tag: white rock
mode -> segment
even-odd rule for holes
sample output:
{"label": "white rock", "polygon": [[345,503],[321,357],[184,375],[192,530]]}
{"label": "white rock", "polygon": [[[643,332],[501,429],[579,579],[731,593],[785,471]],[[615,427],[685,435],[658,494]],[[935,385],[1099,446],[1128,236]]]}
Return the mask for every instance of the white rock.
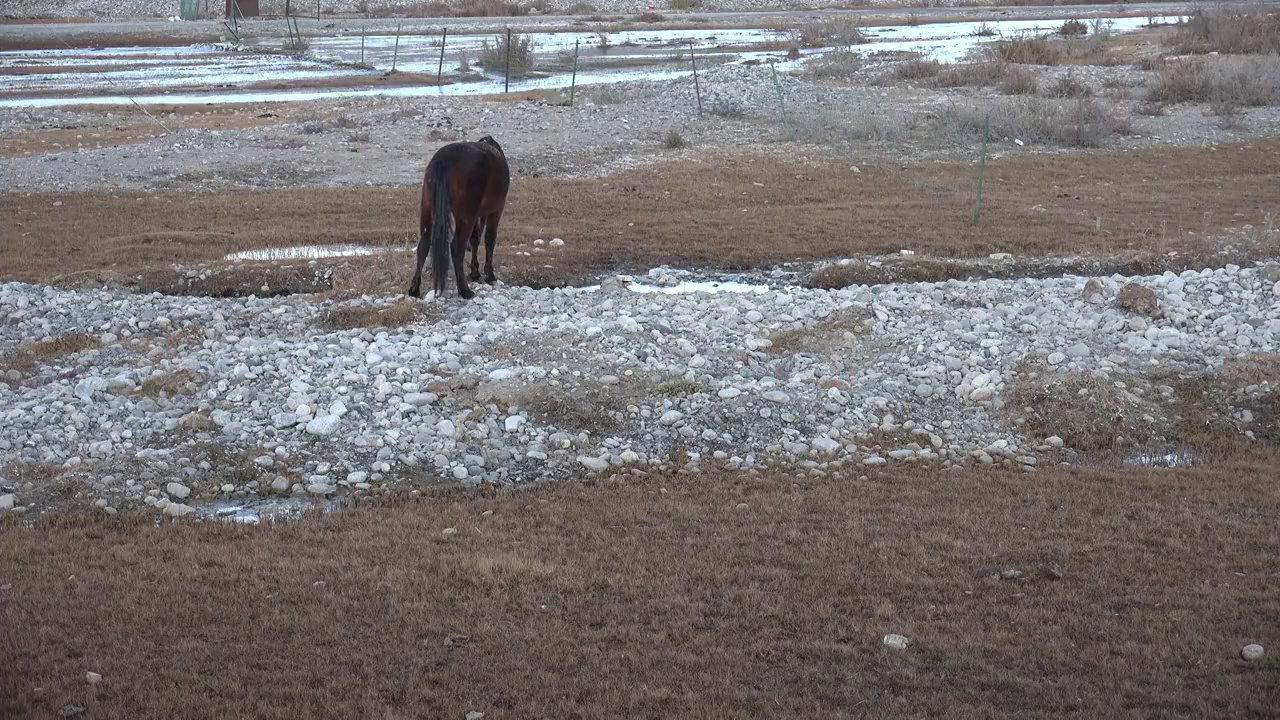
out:
{"label": "white rock", "polygon": [[166,485],[166,492],[172,497],[179,499],[185,499],[191,495],[191,489],[181,483],[171,482]]}
{"label": "white rock", "polygon": [[172,517],[181,517],[195,512],[194,508],[184,504],[169,502],[163,509],[163,514]]}
{"label": "white rock", "polygon": [[406,404],[412,405],[416,407],[420,407],[431,404],[437,399],[435,395],[430,393],[415,393],[405,393],[403,400]]}
{"label": "white rock", "polygon": [[506,418],[504,424],[505,431],[509,433],[516,433],[526,424],[526,420],[524,417],[517,415],[511,415]]}
{"label": "white rock", "polygon": [[440,435],[449,438],[454,438],[457,434],[457,429],[452,421],[447,419],[445,419],[438,422],[435,426],[436,432]]}
{"label": "white rock", "polygon": [[15,507],[16,499],[15,495],[11,493],[0,495],[0,510],[6,511],[11,510]]}
{"label": "white rock", "polygon": [[659,419],[660,424],[667,426],[671,426],[681,421],[684,417],[683,413],[675,410],[668,410],[662,414],[662,415]]}
{"label": "white rock", "polygon": [[88,684],[93,685],[97,685],[101,681],[102,677],[100,674],[94,672],[88,671],[85,675],[86,680]]}
{"label": "white rock", "polygon": [[578,456],[577,461],[589,470],[593,472],[601,472],[609,468],[609,463],[607,459],[603,458],[587,456]]}
{"label": "white rock", "polygon": [[733,387],[726,387],[718,391],[718,397],[726,399],[731,399],[739,396],[742,392],[738,389]]}
{"label": "white rock", "polygon": [[1259,644],[1250,644],[1243,647],[1241,653],[1242,658],[1248,661],[1256,661],[1262,659],[1265,654],[1265,650],[1263,646]]}
{"label": "white rock", "polygon": [[306,432],[313,435],[324,436],[330,436],[337,432],[341,421],[339,417],[335,415],[323,415],[313,419],[306,424]]}
{"label": "white rock", "polygon": [[790,401],[790,398],[788,394],[779,390],[774,390],[770,391],[767,391],[761,396],[766,400],[777,403],[785,403]]}

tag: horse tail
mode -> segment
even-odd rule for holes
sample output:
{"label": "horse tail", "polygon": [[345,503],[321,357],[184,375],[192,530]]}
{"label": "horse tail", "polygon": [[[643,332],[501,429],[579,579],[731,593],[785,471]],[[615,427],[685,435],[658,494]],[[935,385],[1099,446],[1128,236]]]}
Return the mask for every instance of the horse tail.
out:
{"label": "horse tail", "polygon": [[433,284],[437,296],[443,296],[446,289],[449,269],[452,263],[451,239],[452,209],[447,173],[448,169],[443,161],[435,164],[432,176],[432,221],[430,232]]}

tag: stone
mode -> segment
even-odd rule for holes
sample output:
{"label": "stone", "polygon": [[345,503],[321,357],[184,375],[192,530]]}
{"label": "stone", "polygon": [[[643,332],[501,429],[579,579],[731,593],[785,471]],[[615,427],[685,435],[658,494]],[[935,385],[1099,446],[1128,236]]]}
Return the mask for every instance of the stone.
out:
{"label": "stone", "polygon": [[184,504],[171,502],[163,508],[163,514],[172,517],[182,517],[195,512],[194,508]]}
{"label": "stone", "polygon": [[589,470],[596,473],[606,470],[609,466],[608,460],[604,458],[585,456],[578,456],[577,461]]}
{"label": "stone", "polygon": [[0,496],[0,511],[12,510],[15,506],[16,500],[16,496],[12,493],[8,493]]}
{"label": "stone", "polygon": [[734,507],[738,511],[745,511],[749,510],[749,504],[745,503],[739,503]]}
{"label": "stone", "polygon": [[285,493],[289,491],[290,487],[290,481],[285,476],[278,476],[272,480],[270,486],[273,491],[280,493]]}
{"label": "stone", "polygon": [[87,671],[85,675],[86,682],[91,685],[96,685],[102,680],[102,676],[96,672]]}
{"label": "stone", "polygon": [[1158,301],[1154,292],[1150,289],[1139,284],[1130,282],[1122,287],[1116,298],[1116,307],[1124,311],[1154,318],[1160,317],[1161,313]]}
{"label": "stone", "polygon": [[306,486],[306,491],[311,494],[316,495],[325,495],[330,494],[336,491],[336,486],[326,482],[311,481]]}
{"label": "stone", "polygon": [[504,422],[504,428],[507,433],[517,433],[526,422],[524,417],[517,415],[507,416]]}
{"label": "stone", "polygon": [[330,414],[317,417],[308,422],[305,429],[307,433],[319,436],[330,436],[337,432],[339,426],[341,421],[339,417],[335,415]]}
{"label": "stone", "polygon": [[785,392],[778,390],[764,392],[762,396],[765,400],[776,403],[785,403],[790,401],[789,395]]}
{"label": "stone", "polygon": [[680,422],[684,417],[683,413],[675,410],[667,410],[659,419],[659,424],[666,426],[672,426]]}
{"label": "stone", "polygon": [[1105,302],[1102,283],[1097,278],[1090,278],[1085,284],[1082,295],[1085,302],[1092,304],[1101,304]]}
{"label": "stone", "polygon": [[449,527],[442,530],[442,535],[449,536],[455,535],[459,532],[456,527]]}
{"label": "stone", "polygon": [[427,406],[432,403],[437,399],[435,395],[430,393],[418,393],[406,393],[403,398],[404,403],[417,407]]}
{"label": "stone", "polygon": [[896,634],[891,633],[885,635],[882,641],[884,646],[893,649],[900,650],[904,650],[909,646],[910,642],[909,638]]}
{"label": "stone", "polygon": [[741,395],[741,391],[734,387],[727,387],[719,390],[718,392],[718,396],[723,399],[730,399],[735,398]]}
{"label": "stone", "polygon": [[166,485],[166,493],[172,497],[179,499],[185,499],[191,495],[191,489],[180,483],[175,482],[171,482]]}
{"label": "stone", "polygon": [[1243,647],[1241,651],[1241,657],[1247,661],[1256,661],[1262,659],[1265,654],[1265,650],[1263,646],[1259,644],[1250,644]]}
{"label": "stone", "polygon": [[1059,449],[1065,446],[1063,439],[1055,435],[1045,439],[1045,444],[1052,448]]}

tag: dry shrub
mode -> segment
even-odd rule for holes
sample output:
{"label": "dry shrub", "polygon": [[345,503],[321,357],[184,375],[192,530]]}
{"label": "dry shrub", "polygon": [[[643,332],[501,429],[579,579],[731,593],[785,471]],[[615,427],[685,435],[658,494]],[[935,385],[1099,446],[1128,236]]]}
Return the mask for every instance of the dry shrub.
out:
{"label": "dry shrub", "polygon": [[804,67],[807,75],[815,79],[849,79],[858,73],[863,67],[863,61],[859,54],[851,50],[843,49],[838,49],[826,53],[806,63]]}
{"label": "dry shrub", "polygon": [[845,46],[868,42],[860,24],[855,18],[833,16],[827,18],[811,21],[800,25],[792,30],[795,42],[803,47]]}
{"label": "dry shrub", "polygon": [[536,421],[565,431],[609,434],[617,432],[626,422],[626,405],[634,399],[630,386],[620,385],[609,386],[598,384],[575,387],[553,386],[544,382],[537,382],[519,387],[510,401],[510,405],[524,410]]}
{"label": "dry shrub", "polygon": [[1090,97],[1094,94],[1092,88],[1078,80],[1072,71],[1060,76],[1046,88],[1045,93],[1048,97],[1061,98],[1079,98]]}
{"label": "dry shrub", "polygon": [[[1280,446],[1280,356],[1260,353],[1228,358],[1220,368],[1193,376],[1171,379],[1169,383],[1175,390],[1176,401],[1174,407],[1177,437],[1180,444],[1212,459],[1229,458],[1262,444],[1271,447]],[[1252,433],[1252,440],[1245,433]]]}
{"label": "dry shrub", "polygon": [[1056,144],[1071,147],[1101,147],[1110,136],[1129,134],[1133,129],[1127,118],[1113,114],[1101,103],[1087,98],[1066,102],[1054,102],[1032,97],[1008,100],[988,106],[952,105],[938,113],[937,120],[945,132],[958,141],[966,143],[981,138],[988,112],[990,116],[992,136],[1014,138],[1029,142]]}
{"label": "dry shrub", "polygon": [[1151,117],[1161,117],[1169,115],[1167,107],[1164,103],[1147,101],[1139,104],[1134,109],[1135,114]]}
{"label": "dry shrub", "polygon": [[1069,19],[1063,23],[1057,31],[1058,35],[1069,36],[1082,36],[1088,34],[1088,26],[1084,21],[1077,19]]}
{"label": "dry shrub", "polygon": [[943,70],[943,64],[936,60],[913,59],[897,63],[893,68],[892,77],[897,80],[908,81],[916,81],[929,79],[938,75]]}
{"label": "dry shrub", "polygon": [[991,57],[1004,63],[1038,65],[1054,65],[1059,63],[1063,56],[1062,49],[1047,37],[1031,35],[1020,35],[1016,37],[995,42],[989,51]]}
{"label": "dry shrub", "polygon": [[85,333],[69,332],[49,339],[31,343],[23,343],[0,357],[0,369],[24,371],[28,371],[39,363],[49,363],[87,350],[99,348],[102,342],[96,337]]}
{"label": "dry shrub", "polygon": [[1183,53],[1268,54],[1280,53],[1280,13],[1269,7],[1250,8],[1224,8],[1198,11],[1192,14],[1187,22],[1180,22],[1169,43],[1178,51]]}
{"label": "dry shrub", "polygon": [[869,312],[848,309],[834,312],[829,316],[812,325],[779,331],[770,335],[771,346],[767,350],[775,354],[826,353],[854,341],[859,337],[867,335],[874,327],[873,319]]}
{"label": "dry shrub", "polygon": [[495,36],[495,44],[490,46],[487,39],[483,42],[477,62],[488,70],[500,70],[506,72],[509,59],[509,70],[512,75],[527,73],[533,69],[534,59],[532,37],[516,33],[502,34]]}
{"label": "dry shrub", "polygon": [[992,37],[997,35],[997,30],[992,26],[984,22],[972,31],[971,35],[975,37]]}
{"label": "dry shrub", "polygon": [[656,23],[664,21],[667,18],[659,13],[647,11],[636,16],[635,21],[649,23]]}
{"label": "dry shrub", "polygon": [[148,397],[173,397],[178,395],[195,393],[197,389],[195,382],[197,376],[193,371],[185,369],[170,371],[157,370],[147,377],[137,389],[136,394]]}
{"label": "dry shrub", "polygon": [[1009,68],[1003,75],[999,85],[1000,91],[1007,95],[1036,95],[1039,90],[1039,82],[1036,73],[1026,68]]}
{"label": "dry shrub", "polygon": [[403,299],[389,305],[374,306],[355,304],[336,307],[325,313],[319,323],[329,330],[349,330],[359,328],[384,328],[391,329],[403,327],[427,316],[422,304]]}
{"label": "dry shrub", "polygon": [[663,139],[663,147],[670,149],[678,149],[686,147],[686,141],[680,133],[674,129],[670,129]]}
{"label": "dry shrub", "polygon": [[1006,412],[1022,422],[1021,431],[1036,440],[1058,435],[1068,447],[1085,452],[1106,450],[1121,446],[1145,446],[1164,438],[1165,430],[1158,419],[1163,413],[1138,395],[1118,386],[1115,381],[1099,374],[1077,371],[1056,371],[1039,362],[1028,362],[1020,365],[1017,376],[1009,382],[1003,394]]}
{"label": "dry shrub", "polygon": [[984,62],[949,64],[945,64],[934,78],[933,83],[936,87],[947,88],[971,86],[990,86],[999,83],[1005,75],[1007,67],[1003,62],[988,61]]}
{"label": "dry shrub", "polygon": [[1207,103],[1230,102],[1240,106],[1255,107],[1280,104],[1280,57],[1258,58],[1220,58],[1212,60],[1192,60],[1165,64],[1157,73],[1148,91],[1148,99],[1155,102],[1178,103],[1186,102]]}

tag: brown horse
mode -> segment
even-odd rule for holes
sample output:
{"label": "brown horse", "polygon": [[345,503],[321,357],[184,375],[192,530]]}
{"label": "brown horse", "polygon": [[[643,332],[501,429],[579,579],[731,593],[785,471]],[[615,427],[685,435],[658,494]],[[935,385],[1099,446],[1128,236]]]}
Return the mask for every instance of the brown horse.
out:
{"label": "brown horse", "polygon": [[449,143],[437,151],[426,168],[421,199],[420,228],[414,275],[408,293],[412,297],[421,298],[421,276],[427,257],[431,258],[434,291],[438,297],[443,295],[447,284],[448,264],[451,259],[459,295],[465,299],[474,298],[474,292],[468,287],[463,268],[467,246],[472,248],[472,280],[480,280],[478,256],[480,234],[484,235],[486,252],[485,281],[494,284],[493,256],[499,222],[504,209],[510,182],[509,167],[501,146],[489,135],[477,141]]}

